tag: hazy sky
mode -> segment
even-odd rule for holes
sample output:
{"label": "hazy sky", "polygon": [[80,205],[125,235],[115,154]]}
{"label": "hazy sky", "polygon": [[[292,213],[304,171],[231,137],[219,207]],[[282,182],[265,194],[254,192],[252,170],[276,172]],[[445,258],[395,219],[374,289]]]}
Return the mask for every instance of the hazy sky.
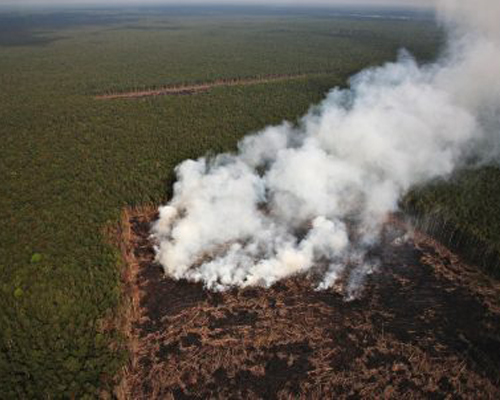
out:
{"label": "hazy sky", "polygon": [[341,4],[358,5],[362,4],[377,5],[415,6],[429,6],[433,4],[435,0],[314,0],[310,1],[298,0],[146,0],[142,1],[138,0],[0,0],[0,5],[4,4],[21,5],[44,5],[53,4],[69,6],[71,5],[94,4],[99,4],[103,5],[110,4],[195,4],[217,4],[244,5],[249,4],[264,5],[296,5],[305,6],[314,4],[319,5],[332,5]]}

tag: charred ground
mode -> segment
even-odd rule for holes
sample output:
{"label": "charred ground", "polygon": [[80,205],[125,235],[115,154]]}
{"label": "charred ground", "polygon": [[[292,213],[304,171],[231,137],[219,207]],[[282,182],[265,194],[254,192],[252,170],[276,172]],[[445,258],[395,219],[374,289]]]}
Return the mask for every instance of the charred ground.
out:
{"label": "charred ground", "polygon": [[155,211],[136,212],[128,216],[124,238],[129,242],[124,246],[132,273],[126,277],[129,293],[135,293],[136,312],[129,330],[132,357],[118,391],[120,395],[132,398],[254,398],[329,397],[356,398],[360,396],[388,396],[394,398],[446,398],[452,394],[458,398],[470,398],[480,394],[485,398],[497,398],[500,394],[500,286],[476,270],[460,262],[458,258],[419,232],[413,239],[405,242],[392,241],[403,228],[394,225],[387,228],[386,241],[375,251],[382,262],[381,270],[370,277],[361,296],[347,303],[341,294],[334,291],[314,291],[312,282],[304,277],[291,278],[266,289],[257,287],[220,293],[208,292],[199,284],[165,278],[161,267],[154,262],[154,249],[149,237],[150,222],[155,218]]}

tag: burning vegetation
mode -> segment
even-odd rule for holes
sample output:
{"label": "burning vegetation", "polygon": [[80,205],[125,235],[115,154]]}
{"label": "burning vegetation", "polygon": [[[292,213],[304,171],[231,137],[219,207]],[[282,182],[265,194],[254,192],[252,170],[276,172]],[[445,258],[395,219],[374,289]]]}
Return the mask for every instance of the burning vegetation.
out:
{"label": "burning vegetation", "polygon": [[457,257],[420,232],[405,236],[406,225],[393,218],[384,228],[383,241],[373,251],[372,257],[378,257],[382,266],[379,272],[368,277],[361,295],[349,303],[334,289],[314,291],[310,280],[300,275],[278,282],[268,289],[257,287],[230,290],[220,293],[205,290],[201,284],[168,278],[154,260],[155,254],[149,228],[158,215],[151,208],[127,213],[122,224],[123,251],[128,262],[126,284],[133,299],[128,329],[131,358],[117,391],[119,398],[286,398],[295,397],[314,398],[359,396],[400,398],[405,396],[443,398],[451,393],[464,398],[478,396],[497,398],[500,391],[500,284],[460,261]]}

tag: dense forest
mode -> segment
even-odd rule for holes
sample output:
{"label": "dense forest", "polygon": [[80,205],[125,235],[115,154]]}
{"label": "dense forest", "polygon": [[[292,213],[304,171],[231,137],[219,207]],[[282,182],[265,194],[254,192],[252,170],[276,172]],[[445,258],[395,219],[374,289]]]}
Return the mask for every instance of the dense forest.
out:
{"label": "dense forest", "polygon": [[472,167],[458,171],[446,179],[439,179],[422,186],[413,188],[402,200],[401,205],[416,226],[431,234],[448,247],[455,251],[467,261],[480,267],[491,275],[500,279],[500,170],[497,166]]}
{"label": "dense forest", "polygon": [[[160,204],[167,199],[175,166],[184,159],[233,149],[242,136],[283,120],[295,121],[333,87],[345,85],[351,73],[395,58],[399,48],[406,47],[422,62],[434,58],[444,38],[432,19],[419,15],[406,19],[349,16],[338,12],[284,12],[246,9],[194,10],[166,9],[11,12],[0,13],[0,175],[3,181],[0,196],[0,373],[0,398],[91,398],[111,392],[113,378],[127,357],[112,321],[120,303],[120,271],[123,261],[106,232],[117,223],[124,207],[145,204]],[[426,188],[419,188],[406,200],[414,212],[425,213],[438,208],[441,218],[463,227],[497,249],[500,236],[498,216],[499,171],[493,167],[466,172],[451,182],[438,182]],[[143,99],[95,100],[96,95],[176,85],[191,85],[224,79],[253,78],[273,75],[300,75],[300,78],[245,86],[218,87],[194,95],[150,97]]]}

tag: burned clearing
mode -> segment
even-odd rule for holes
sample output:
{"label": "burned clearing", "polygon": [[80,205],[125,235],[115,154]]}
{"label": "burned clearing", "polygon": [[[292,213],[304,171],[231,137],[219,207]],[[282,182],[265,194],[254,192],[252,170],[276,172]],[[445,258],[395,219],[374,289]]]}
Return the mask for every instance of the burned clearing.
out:
{"label": "burned clearing", "polygon": [[202,285],[166,278],[160,266],[154,262],[154,250],[149,235],[151,222],[157,217],[154,209],[130,211],[122,223],[122,248],[128,263],[124,276],[126,295],[132,299],[127,328],[131,358],[117,390],[119,398],[279,398],[304,397],[312,398],[337,397],[447,398],[451,393],[457,398],[499,398],[500,388],[500,285],[475,269],[464,264],[454,255],[421,233],[416,233],[411,240],[403,242],[391,240],[404,229],[402,224],[391,224],[386,240],[378,250],[382,265],[378,272],[370,276],[360,297],[350,303],[334,291],[315,291],[312,282],[304,277],[298,276],[276,284],[269,289],[255,287],[216,293],[204,290]]}

